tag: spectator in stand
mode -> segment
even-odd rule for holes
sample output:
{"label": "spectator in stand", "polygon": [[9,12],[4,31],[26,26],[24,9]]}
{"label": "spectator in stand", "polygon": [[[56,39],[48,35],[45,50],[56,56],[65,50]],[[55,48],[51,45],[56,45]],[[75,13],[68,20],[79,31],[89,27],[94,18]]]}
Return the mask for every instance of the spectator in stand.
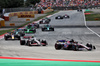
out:
{"label": "spectator in stand", "polygon": [[84,1],[80,0],[47,0],[49,1],[44,1],[46,2],[42,1],[38,4],[41,4],[42,7],[49,7],[47,6],[56,7],[54,6],[59,7],[63,7],[68,6],[68,7],[72,6],[77,7],[75,6],[79,7],[77,6],[88,8],[89,7],[93,8],[98,7],[98,1],[96,0],[97,1],[92,0],[94,1],[89,0],[91,1],[87,0],[86,1],[82,0]]}

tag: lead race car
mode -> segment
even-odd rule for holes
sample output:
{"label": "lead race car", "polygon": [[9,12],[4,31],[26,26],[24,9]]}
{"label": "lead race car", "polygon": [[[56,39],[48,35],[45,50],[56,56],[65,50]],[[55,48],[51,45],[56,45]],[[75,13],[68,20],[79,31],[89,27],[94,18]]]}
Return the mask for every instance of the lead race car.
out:
{"label": "lead race car", "polygon": [[46,18],[43,19],[38,23],[43,24],[49,24],[51,20],[52,19]]}
{"label": "lead race car", "polygon": [[63,19],[63,16],[59,15],[54,18],[56,19]]}
{"label": "lead race car", "polygon": [[53,27],[50,25],[45,25],[42,27],[42,31],[54,31],[54,27]]}
{"label": "lead race car", "polygon": [[82,12],[82,10],[79,6],[77,10],[78,12]]}
{"label": "lead race car", "polygon": [[76,43],[73,39],[69,41],[63,40],[57,40],[57,42],[55,44],[55,49],[58,50],[62,49],[69,50],[79,51],[86,50],[90,51],[96,49],[96,47],[91,44],[87,43],[86,45],[82,44],[79,44],[77,41]]}
{"label": "lead race car", "polygon": [[45,39],[41,40],[40,39],[36,39],[36,37],[28,35],[24,35],[26,36],[21,37],[20,41],[20,45],[35,46],[42,46],[40,45],[44,46],[48,45],[47,41]]}
{"label": "lead race car", "polygon": [[70,18],[70,16],[66,14],[62,16],[64,17],[62,18]]}

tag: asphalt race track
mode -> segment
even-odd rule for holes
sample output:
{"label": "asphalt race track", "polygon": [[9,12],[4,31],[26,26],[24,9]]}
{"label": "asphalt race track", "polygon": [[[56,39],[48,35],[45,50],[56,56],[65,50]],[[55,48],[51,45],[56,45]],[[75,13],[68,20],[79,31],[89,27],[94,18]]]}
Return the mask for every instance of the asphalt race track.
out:
{"label": "asphalt race track", "polygon": [[[85,27],[84,18],[83,12],[78,12],[75,10],[73,11],[61,11],[58,13],[57,13],[51,17],[50,16],[51,20],[50,25],[54,26],[55,27],[55,31],[53,32],[54,31],[45,32],[47,31],[43,32],[42,33],[41,28],[37,29],[37,33],[35,35],[37,38],[42,39],[46,39],[48,43],[48,46],[44,47],[45,46],[31,46],[33,47],[25,46],[21,46],[19,41],[17,40],[9,40],[5,41],[4,39],[0,40],[0,54],[1,56],[16,57],[34,58],[53,59],[61,59],[78,60],[89,60],[100,61],[100,38]],[[87,43],[91,43],[96,46],[96,50],[90,51],[80,51],[64,50],[55,50],[54,45],[57,40],[59,40],[60,39],[65,39],[67,40],[74,39],[74,40],[79,42],[80,43],[86,44]],[[67,14],[71,17],[68,19],[55,20],[55,17],[58,15],[64,15]],[[94,27],[90,28],[92,29],[98,33],[99,33],[100,28],[98,27]],[[41,27],[43,26],[42,24]]]}

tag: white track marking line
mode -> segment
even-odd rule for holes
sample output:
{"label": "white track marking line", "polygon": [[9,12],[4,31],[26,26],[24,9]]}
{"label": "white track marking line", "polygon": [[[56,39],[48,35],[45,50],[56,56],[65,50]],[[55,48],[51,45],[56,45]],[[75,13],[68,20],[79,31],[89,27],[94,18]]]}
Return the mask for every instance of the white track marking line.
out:
{"label": "white track marking line", "polygon": [[88,27],[87,24],[84,13],[86,11],[84,10],[83,10],[84,22],[87,29],[88,29],[99,37],[100,37],[100,35]]}

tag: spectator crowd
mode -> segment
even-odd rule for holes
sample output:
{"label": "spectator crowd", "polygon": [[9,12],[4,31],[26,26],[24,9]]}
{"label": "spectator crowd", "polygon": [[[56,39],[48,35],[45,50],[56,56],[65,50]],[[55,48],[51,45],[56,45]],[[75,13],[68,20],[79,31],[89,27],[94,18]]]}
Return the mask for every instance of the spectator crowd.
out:
{"label": "spectator crowd", "polygon": [[77,6],[85,7],[98,6],[100,3],[99,4],[100,0],[41,0],[41,2],[35,5],[41,5],[43,7],[49,7],[47,6],[54,7],[64,7]]}

